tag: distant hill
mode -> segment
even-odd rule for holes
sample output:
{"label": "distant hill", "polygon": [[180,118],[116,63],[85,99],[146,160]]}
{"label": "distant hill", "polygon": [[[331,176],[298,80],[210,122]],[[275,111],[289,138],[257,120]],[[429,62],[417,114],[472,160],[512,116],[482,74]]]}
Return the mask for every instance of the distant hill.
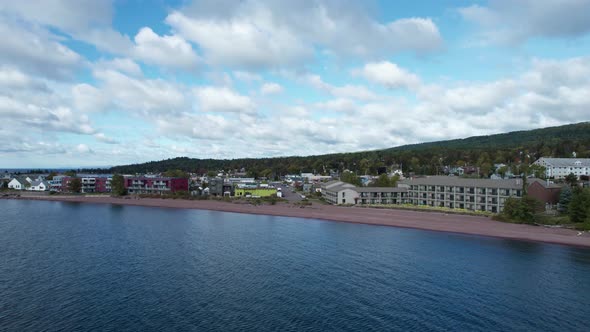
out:
{"label": "distant hill", "polygon": [[517,164],[522,158],[532,162],[542,156],[569,157],[575,152],[579,158],[590,158],[590,122],[574,124],[524,131],[518,131],[493,135],[407,145],[379,150],[309,156],[301,156],[266,158],[247,158],[227,160],[205,159],[196,159],[183,157],[137,164],[112,167],[109,172],[126,174],[150,172],[161,172],[173,169],[202,173],[213,170],[232,170],[245,168],[250,176],[270,176],[304,172],[314,172],[325,173],[331,169],[338,170],[349,169],[360,174],[381,172],[390,167],[402,167],[404,171],[411,171],[422,174],[436,174],[442,165],[476,165],[486,169],[495,163]]}

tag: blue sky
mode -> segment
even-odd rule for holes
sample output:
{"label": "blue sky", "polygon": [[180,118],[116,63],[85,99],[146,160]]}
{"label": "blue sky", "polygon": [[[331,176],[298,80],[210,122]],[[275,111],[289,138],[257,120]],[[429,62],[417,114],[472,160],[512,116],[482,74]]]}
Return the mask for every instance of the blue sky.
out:
{"label": "blue sky", "polygon": [[156,1],[32,0],[0,3],[0,31],[5,36],[0,49],[0,167],[68,167],[117,165],[182,156],[202,158],[229,158],[319,154],[383,148],[412,143],[496,133],[590,120],[590,0],[392,1],[294,1],[278,0]]}

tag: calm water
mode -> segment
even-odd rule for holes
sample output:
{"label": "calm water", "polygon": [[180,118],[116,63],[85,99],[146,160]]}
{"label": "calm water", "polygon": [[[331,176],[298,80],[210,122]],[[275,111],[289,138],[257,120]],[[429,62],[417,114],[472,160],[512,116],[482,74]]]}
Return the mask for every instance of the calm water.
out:
{"label": "calm water", "polygon": [[590,250],[550,245],[382,227],[289,218],[200,211],[67,203],[0,200],[0,330],[13,331],[163,330],[348,331],[425,330],[472,331],[588,331],[590,324]]}

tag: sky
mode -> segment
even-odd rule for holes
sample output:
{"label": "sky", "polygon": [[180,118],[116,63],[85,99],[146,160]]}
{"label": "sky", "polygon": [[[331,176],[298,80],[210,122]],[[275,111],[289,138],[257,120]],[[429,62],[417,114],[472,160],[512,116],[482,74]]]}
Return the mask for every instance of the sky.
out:
{"label": "sky", "polygon": [[385,148],[407,144],[553,126],[590,120],[590,0],[391,1],[237,0],[154,1],[138,0],[31,0],[23,1],[0,1],[0,156],[0,168],[110,166],[171,158],[180,156],[223,159],[323,154]]}

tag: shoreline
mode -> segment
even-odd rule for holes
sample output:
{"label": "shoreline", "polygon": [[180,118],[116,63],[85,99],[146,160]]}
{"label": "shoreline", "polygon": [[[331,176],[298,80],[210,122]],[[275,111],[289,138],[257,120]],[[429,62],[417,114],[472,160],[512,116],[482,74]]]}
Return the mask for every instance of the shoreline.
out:
{"label": "shoreline", "polygon": [[63,202],[105,204],[184,209],[194,209],[227,212],[300,218],[383,226],[416,229],[467,235],[472,235],[524,241],[549,243],[563,245],[590,248],[590,233],[584,232],[580,236],[578,231],[560,228],[550,228],[521,224],[515,224],[499,222],[486,217],[456,214],[448,214],[437,212],[427,212],[407,210],[360,207],[341,207],[329,205],[314,205],[303,208],[286,203],[279,203],[275,205],[257,205],[234,203],[211,200],[192,200],[149,198],[120,198],[105,196],[22,196],[17,198],[9,197],[2,199],[21,200],[37,200]]}

